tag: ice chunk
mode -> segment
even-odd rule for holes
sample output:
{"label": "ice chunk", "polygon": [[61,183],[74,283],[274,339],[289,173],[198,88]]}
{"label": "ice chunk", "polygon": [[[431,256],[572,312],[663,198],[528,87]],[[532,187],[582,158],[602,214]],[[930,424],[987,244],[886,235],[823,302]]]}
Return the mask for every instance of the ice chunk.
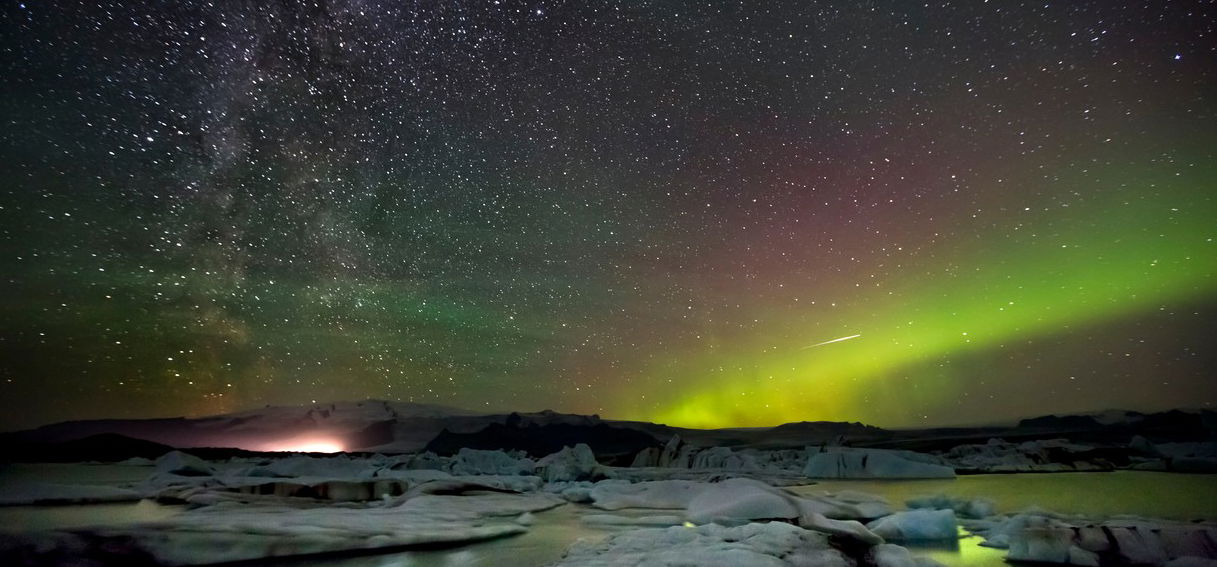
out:
{"label": "ice chunk", "polygon": [[1135,435],[1130,440],[1128,448],[1148,456],[1161,456],[1161,454],[1155,445],[1146,438],[1140,435]]}
{"label": "ice chunk", "polygon": [[1217,558],[1217,528],[1211,525],[1178,523],[1162,520],[1128,519],[1114,519],[1101,522],[1091,522],[1078,518],[1055,517],[1044,511],[1016,515],[975,530],[986,538],[984,545],[994,547],[1009,547],[1009,559],[1092,566],[1098,564],[1100,557],[1124,564],[1161,565],[1169,560],[1181,557],[1198,557]]}
{"label": "ice chunk", "polygon": [[708,485],[691,499],[686,510],[686,516],[692,523],[701,524],[714,522],[727,525],[745,523],[751,520],[772,519],[792,520],[800,517],[800,510],[794,501],[797,497],[779,492],[777,489],[755,480],[739,478]]}
{"label": "ice chunk", "polygon": [[992,500],[984,498],[972,499],[966,499],[952,498],[942,494],[917,497],[906,501],[907,507],[915,509],[951,509],[960,517],[974,519],[985,518],[996,514],[996,505]]}
{"label": "ice chunk", "polygon": [[144,457],[131,457],[115,464],[126,466],[155,466],[155,461]]}
{"label": "ice chunk", "polygon": [[600,466],[596,459],[594,454],[587,444],[581,443],[571,447],[565,447],[560,451],[542,458],[537,463],[537,467],[540,471],[540,476],[549,482],[564,481],[593,480],[599,474]]}
{"label": "ice chunk", "polygon": [[[674,434],[669,440],[659,455],[657,465],[664,468],[673,467],[680,467],[681,463],[677,461],[681,451],[684,446],[684,443],[679,434]],[[687,463],[683,466],[687,467]]]}
{"label": "ice chunk", "polygon": [[640,467],[653,467],[658,466],[661,450],[656,447],[649,447],[643,449],[637,453],[630,466],[635,468]]}
{"label": "ice chunk", "polygon": [[1007,558],[1011,560],[1031,561],[1053,563],[1070,563],[1070,551],[1075,547],[1073,543],[1073,531],[1069,526],[1049,525],[1035,527],[1026,527],[1018,532],[1018,537],[1011,537]]}
{"label": "ice chunk", "polygon": [[859,449],[831,447],[811,453],[804,469],[804,475],[810,478],[954,478],[954,470],[950,467],[929,462],[933,457],[905,451],[895,451],[875,449]]}
{"label": "ice chunk", "polygon": [[946,461],[958,469],[982,472],[1052,472],[1113,470],[1113,465],[1096,453],[1094,447],[1076,444],[1064,439],[1035,440],[1016,444],[999,439],[990,439],[987,443],[958,445],[944,455]]}
{"label": "ice chunk", "polygon": [[589,514],[580,517],[583,523],[591,525],[618,526],[657,526],[661,527],[682,525],[684,521],[680,516],[670,515],[660,515],[635,517],[604,514]]}
{"label": "ice chunk", "polygon": [[746,453],[738,453],[727,447],[713,447],[701,451],[694,455],[691,469],[717,469],[742,471],[757,470],[761,468],[754,457]]}
{"label": "ice chunk", "polygon": [[459,496],[428,494],[410,498],[398,507],[399,512],[413,511],[424,517],[458,520],[469,518],[506,517],[515,517],[528,512],[539,512],[567,504],[564,500],[558,497],[544,493],[522,494],[498,493],[479,493]]}
{"label": "ice chunk", "polygon": [[1086,567],[1099,567],[1100,561],[1098,554],[1075,546],[1070,546],[1068,554],[1070,564]]}
{"label": "ice chunk", "polygon": [[209,476],[215,473],[215,468],[205,460],[180,451],[172,451],[156,459],[156,472],[181,476]]}
{"label": "ice chunk", "polygon": [[763,567],[788,567],[792,565],[835,567],[845,567],[851,564],[840,552],[830,547],[824,536],[781,522],[749,524],[735,527],[725,527],[713,524],[691,528],[681,527],[638,529],[612,535],[602,541],[581,540],[572,545],[558,565],[568,567],[631,567],[641,565],[652,567],[675,567],[679,566],[726,567],[750,566]]}
{"label": "ice chunk", "polygon": [[892,514],[891,505],[883,498],[864,493],[852,491],[844,491],[834,494],[813,494],[803,497],[807,502],[807,507],[830,518],[839,519],[869,520]]}
{"label": "ice chunk", "polygon": [[593,506],[606,510],[617,510],[625,508],[668,509],[685,509],[690,501],[706,487],[706,483],[678,480],[653,481],[634,483],[622,480],[606,480],[598,483],[588,492]]}
{"label": "ice chunk", "polygon": [[590,492],[595,507],[608,510],[628,508],[674,509],[685,508],[686,518],[695,523],[716,523],[732,525],[759,519],[772,519],[795,521],[802,527],[821,532],[849,537],[868,544],[882,543],[882,538],[871,532],[859,522],[831,519],[821,512],[825,510],[836,512],[855,509],[853,505],[833,501],[826,497],[807,499],[752,479],[735,478],[716,483],[706,483],[676,480],[643,482],[631,484],[619,480],[601,481]]}
{"label": "ice chunk", "polygon": [[851,520],[836,520],[828,518],[818,513],[803,508],[798,522],[801,527],[833,535],[852,538],[866,545],[875,545],[884,543],[884,539],[859,522]]}
{"label": "ice chunk", "polygon": [[346,455],[324,458],[300,455],[294,455],[275,459],[246,471],[245,475],[278,478],[289,478],[312,477],[322,479],[364,479],[372,477],[377,466],[365,459],[350,459]]}
{"label": "ice chunk", "polygon": [[578,487],[572,487],[564,490],[560,493],[563,498],[572,503],[587,504],[592,502],[593,500],[590,494],[590,488]]}
{"label": "ice chunk", "polygon": [[693,498],[687,509],[686,516],[692,523],[705,523],[712,522],[727,525],[739,524],[752,520],[793,520],[803,528],[851,538],[867,544],[882,543],[882,538],[866,529],[863,525],[855,521],[831,519],[818,512],[822,505],[821,501],[801,498],[793,494],[751,479],[732,479],[717,483],[711,484]]}
{"label": "ice chunk", "polygon": [[[1128,527],[1110,527],[1109,531],[1122,557],[1134,564],[1147,564],[1158,565],[1166,562],[1169,557],[1157,530],[1149,529],[1140,529],[1136,526]],[[1030,537],[1034,534],[1025,534],[1025,537]]]}
{"label": "ice chunk", "polygon": [[142,532],[134,535],[130,541],[165,564],[192,565],[244,561],[278,557],[300,556],[389,547],[465,543],[526,533],[527,527],[512,523],[488,525],[474,525],[458,523],[440,523],[402,522],[394,526],[374,530],[363,526],[356,528],[298,525],[259,527],[244,523],[242,531],[164,531],[160,533]]}
{"label": "ice chunk", "polygon": [[935,510],[919,509],[896,513],[876,520],[867,525],[869,529],[878,535],[886,539],[902,541],[931,540],[949,540],[958,538],[958,532],[954,510]]}
{"label": "ice chunk", "polygon": [[477,475],[482,474],[505,475],[532,475],[536,465],[531,459],[514,457],[500,450],[478,450],[466,448],[461,448],[452,460],[450,466],[450,472],[455,475]]}
{"label": "ice chunk", "polygon": [[1048,515],[1040,513],[1021,513],[1010,517],[989,522],[969,524],[969,529],[975,533],[982,535],[986,540],[979,545],[1004,549],[1010,548],[1013,537],[1027,529],[1054,528],[1068,525]]}
{"label": "ice chunk", "polygon": [[943,564],[928,558],[916,557],[906,548],[892,544],[881,544],[870,549],[869,556],[872,564],[876,567],[939,567]]}
{"label": "ice chunk", "polygon": [[406,469],[415,470],[447,470],[451,459],[448,457],[441,457],[430,451],[418,454],[398,456],[390,466],[394,470]]}

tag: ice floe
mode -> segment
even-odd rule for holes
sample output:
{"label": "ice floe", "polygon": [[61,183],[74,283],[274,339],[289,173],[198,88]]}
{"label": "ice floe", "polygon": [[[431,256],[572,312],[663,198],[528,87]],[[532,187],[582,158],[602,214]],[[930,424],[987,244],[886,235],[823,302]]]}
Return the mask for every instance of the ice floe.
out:
{"label": "ice floe", "polygon": [[695,566],[710,567],[720,566],[727,567],[751,566],[762,567],[818,566],[827,567],[848,567],[854,564],[844,554],[830,546],[825,536],[783,522],[768,522],[729,527],[714,524],[692,527],[679,526],[666,528],[637,529],[611,535],[603,541],[579,541],[570,547],[558,566],[573,567],[632,567],[637,566],[660,567]]}
{"label": "ice floe", "polygon": [[790,521],[797,520],[801,514],[796,497],[781,492],[777,489],[754,480],[736,478],[706,485],[691,498],[686,508],[686,517],[695,524],[718,523],[728,525],[748,522],[754,520],[765,520],[778,519]]}
{"label": "ice floe", "polygon": [[871,563],[876,567],[941,567],[942,564],[932,559],[914,556],[908,549],[894,544],[882,544],[872,547],[868,554]]}
{"label": "ice floe", "polygon": [[[524,533],[528,529],[514,520],[521,515],[563,505],[563,499],[547,494],[468,493],[454,496],[423,494],[395,501],[358,505],[323,504],[307,505],[279,501],[245,502],[223,501],[189,510],[161,522],[75,532],[76,541],[72,544],[86,555],[110,553],[148,554],[161,564],[189,565],[337,552],[355,552],[420,545],[453,544]],[[12,554],[12,542],[5,542],[9,549],[0,550]],[[68,537],[62,533],[51,537]]]}

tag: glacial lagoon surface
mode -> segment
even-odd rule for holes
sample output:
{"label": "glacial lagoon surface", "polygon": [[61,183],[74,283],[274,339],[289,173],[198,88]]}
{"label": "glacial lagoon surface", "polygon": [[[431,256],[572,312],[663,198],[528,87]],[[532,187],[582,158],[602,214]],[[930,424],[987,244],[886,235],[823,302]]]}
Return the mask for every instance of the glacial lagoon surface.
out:
{"label": "glacial lagoon surface", "polygon": [[[851,490],[885,497],[898,509],[911,497],[938,494],[964,499],[987,498],[995,502],[999,513],[1010,513],[1033,507],[1096,518],[1130,515],[1188,521],[1217,519],[1217,476],[1137,471],[973,475],[941,480],[828,480],[788,489],[802,496]],[[584,524],[582,515],[605,513],[589,506],[570,504],[536,514],[527,534],[444,549],[337,558],[308,558],[273,561],[277,565],[316,565],[352,567],[389,567],[482,566],[505,567],[544,565],[558,560],[571,543],[580,538],[601,538],[628,528]],[[159,521],[180,512],[185,507],[145,502],[80,505],[0,507],[0,526],[7,530],[65,529]],[[0,483],[35,481],[70,484],[131,484],[146,478],[151,469],[137,466],[78,464],[19,464],[0,467]],[[983,567],[1004,565],[1005,550],[978,547],[979,537],[964,537],[955,545],[907,545],[915,554],[930,557],[952,567]],[[668,513],[660,510],[618,510],[612,514],[645,516]]]}

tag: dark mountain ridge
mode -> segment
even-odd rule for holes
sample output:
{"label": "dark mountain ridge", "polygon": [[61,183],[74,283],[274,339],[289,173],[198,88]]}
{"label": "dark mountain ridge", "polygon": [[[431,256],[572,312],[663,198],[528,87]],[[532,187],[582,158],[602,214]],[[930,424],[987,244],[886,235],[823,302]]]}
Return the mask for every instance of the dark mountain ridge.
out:
{"label": "dark mountain ridge", "polygon": [[[316,435],[339,440],[347,452],[407,453],[428,450],[448,455],[462,448],[522,450],[534,456],[543,456],[570,444],[587,443],[601,457],[614,460],[648,447],[660,447],[676,434],[691,445],[765,449],[799,449],[811,445],[834,444],[933,451],[968,443],[985,443],[990,437],[1016,441],[1062,438],[1098,445],[1125,445],[1136,435],[1153,442],[1212,440],[1217,437],[1217,413],[1209,410],[1151,413],[1111,412],[1089,415],[1051,415],[1025,419],[1014,426],[966,427],[890,430],[855,422],[799,422],[764,428],[698,430],[645,422],[603,420],[599,417],[545,411],[533,413],[477,414],[430,405],[370,400],[295,407],[271,407],[233,414],[206,417],[133,420],[108,419],[57,423],[30,430],[0,434],[0,438],[14,458],[40,460],[105,460],[153,455],[163,448],[227,447],[256,451],[274,451],[277,443]],[[108,444],[114,447],[103,450],[96,446]]]}

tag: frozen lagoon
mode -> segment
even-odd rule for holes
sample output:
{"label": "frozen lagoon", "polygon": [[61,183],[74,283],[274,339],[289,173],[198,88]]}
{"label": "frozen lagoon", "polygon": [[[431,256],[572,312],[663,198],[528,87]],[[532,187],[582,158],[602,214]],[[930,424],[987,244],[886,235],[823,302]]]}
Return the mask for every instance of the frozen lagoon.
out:
{"label": "frozen lagoon", "polygon": [[[967,475],[955,479],[819,481],[812,485],[786,487],[796,493],[808,495],[860,491],[885,498],[900,508],[899,503],[916,497],[939,493],[959,499],[989,498],[995,501],[999,512],[1012,512],[1034,507],[1047,508],[1092,517],[1108,517],[1124,514],[1187,521],[1196,519],[1217,520],[1217,476],[1131,471],[1119,471],[1104,473],[1062,473]],[[323,561],[300,560],[292,565],[323,565],[337,567],[521,567],[551,564],[559,560],[569,545],[578,538],[601,538],[628,528],[584,524],[580,517],[603,512],[587,506],[571,505],[536,514],[537,521],[526,534],[447,550],[421,551]],[[980,546],[981,538],[974,536],[951,542],[900,542],[918,556],[932,559],[951,567],[987,567],[1008,566],[1004,559],[1006,550]],[[656,514],[654,510],[623,512],[639,516]]]}
{"label": "frozen lagoon", "polygon": [[[989,498],[1001,514],[1037,507],[1098,518],[1126,514],[1186,521],[1217,518],[1217,476],[1133,471],[1121,471],[1106,473],[1065,473],[978,475],[947,479],[919,480],[832,480],[787,488],[803,497],[852,491],[870,493],[887,499],[897,511],[909,498],[937,494],[959,499]],[[574,541],[581,538],[596,540],[637,527],[586,522],[584,516],[604,516],[607,511],[582,504],[568,504],[532,514],[527,533],[453,547],[354,557],[281,559],[275,561],[297,565],[402,566],[492,565],[496,567],[544,565],[558,561]],[[146,500],[132,503],[51,506],[13,506],[0,508],[0,524],[13,531],[109,525],[118,526],[165,520],[185,510],[186,506],[157,504]],[[70,484],[92,483],[110,486],[137,483],[147,478],[151,470],[147,466],[38,464],[5,466],[0,474],[3,484],[34,481]],[[979,538],[973,537],[961,540],[931,543],[901,542],[918,556],[928,557],[950,566],[984,567],[1004,563],[1005,550],[978,547]],[[617,516],[638,517],[682,514],[683,510],[627,509],[609,512]]]}

